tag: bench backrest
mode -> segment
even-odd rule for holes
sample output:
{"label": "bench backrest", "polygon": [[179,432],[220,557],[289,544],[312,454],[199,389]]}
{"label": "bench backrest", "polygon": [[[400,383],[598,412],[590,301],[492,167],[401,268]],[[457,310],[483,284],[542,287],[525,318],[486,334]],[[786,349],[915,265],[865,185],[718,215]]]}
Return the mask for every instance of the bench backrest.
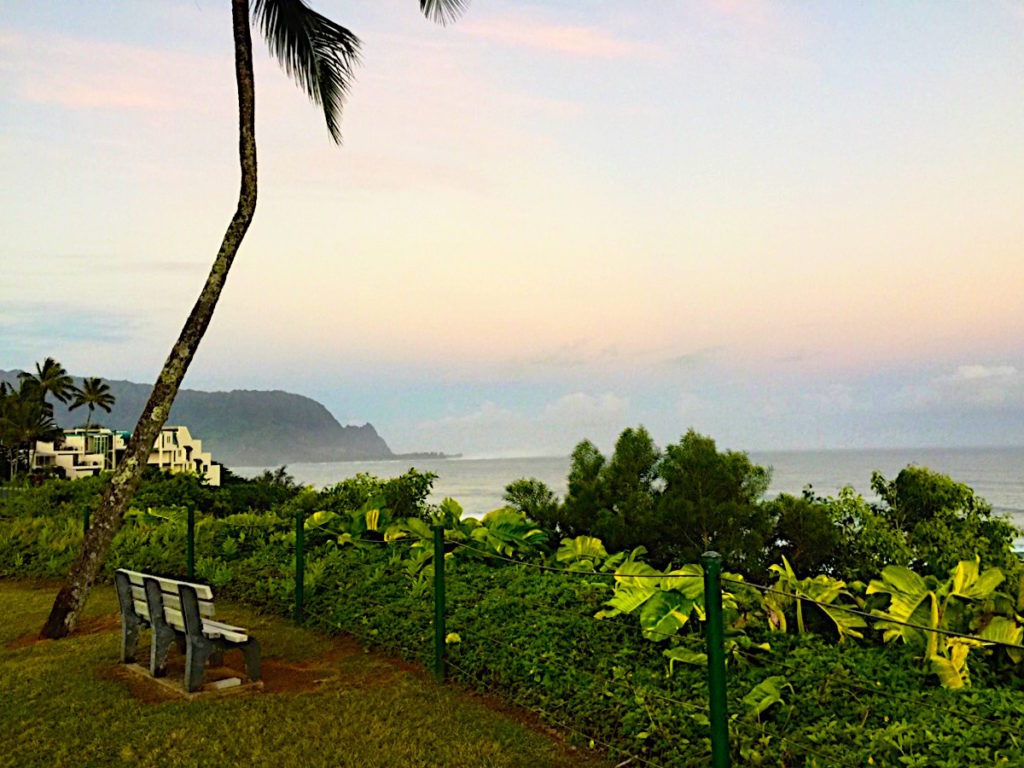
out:
{"label": "bench backrest", "polygon": [[[149,603],[147,599],[145,582],[149,580],[157,585],[164,610],[163,620],[173,627],[184,629],[185,625],[179,594],[179,585],[185,585],[192,588],[196,594],[199,615],[209,618],[214,616],[213,593],[210,586],[161,577],[150,574],[123,569],[119,569],[114,577],[123,583],[126,578],[132,597],[132,606],[136,614],[147,621],[151,621]],[[119,588],[119,599],[123,590]],[[118,574],[124,574],[119,579]]]}

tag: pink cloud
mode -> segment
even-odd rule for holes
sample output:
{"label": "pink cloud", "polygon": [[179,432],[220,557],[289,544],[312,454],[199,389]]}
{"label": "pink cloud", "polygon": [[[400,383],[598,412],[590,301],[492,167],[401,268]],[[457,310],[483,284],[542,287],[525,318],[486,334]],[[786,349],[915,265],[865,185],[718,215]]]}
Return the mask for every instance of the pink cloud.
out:
{"label": "pink cloud", "polygon": [[91,40],[62,35],[44,35],[34,36],[5,34],[0,39],[0,47],[4,60],[3,68],[17,95],[28,102],[61,106],[71,109],[122,109],[155,112],[177,111],[195,106],[205,83],[209,84],[209,73],[225,67],[214,57],[149,49],[104,41]]}
{"label": "pink cloud", "polygon": [[466,21],[460,25],[460,31],[471,36],[509,46],[538,49],[574,57],[615,59],[630,58],[663,58],[663,52],[655,45],[616,38],[600,28],[589,26],[559,25],[521,19],[491,19],[476,21]]}

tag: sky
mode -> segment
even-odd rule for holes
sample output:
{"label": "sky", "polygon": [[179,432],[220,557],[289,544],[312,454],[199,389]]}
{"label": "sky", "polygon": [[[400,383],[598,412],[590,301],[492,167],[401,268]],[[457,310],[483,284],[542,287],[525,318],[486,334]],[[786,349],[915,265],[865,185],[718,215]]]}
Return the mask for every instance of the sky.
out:
{"label": "sky", "polygon": [[[283,389],[320,399],[342,423],[372,423],[395,451],[438,450],[474,456],[564,455],[583,437],[609,449],[622,428],[644,424],[662,446],[694,428],[732,449],[1024,445],[1024,0],[950,2],[705,0],[614,3],[475,1],[461,20],[444,28],[423,19],[414,0],[315,0],[311,5],[360,36],[363,56],[343,113],[343,146],[332,144],[321,115],[254,37],[259,188],[258,210],[184,386],[204,390]],[[52,355],[75,375],[153,381],[205,279],[237,199],[237,117],[230,10],[227,0],[171,0],[35,3],[0,1],[0,368],[27,368]]]}

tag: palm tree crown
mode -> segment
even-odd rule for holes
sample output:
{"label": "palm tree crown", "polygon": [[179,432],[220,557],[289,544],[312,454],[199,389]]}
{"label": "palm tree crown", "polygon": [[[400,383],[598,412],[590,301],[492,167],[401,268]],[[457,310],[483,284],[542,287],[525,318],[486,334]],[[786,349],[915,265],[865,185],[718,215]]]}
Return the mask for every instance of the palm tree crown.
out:
{"label": "palm tree crown", "polygon": [[[302,0],[253,0],[252,16],[274,56],[314,103],[322,108],[331,138],[337,143],[341,143],[340,123],[342,106],[353,78],[353,69],[359,59],[360,41],[352,32],[309,8]],[[456,20],[468,6],[468,0],[420,0],[420,8],[425,16],[443,24]]]}
{"label": "palm tree crown", "polygon": [[109,414],[115,402],[115,397],[110,391],[110,387],[100,377],[91,377],[83,380],[83,385],[81,389],[75,388],[73,394],[73,400],[68,410],[74,410],[83,405],[87,406],[89,412],[86,424],[86,431],[88,431],[94,410],[99,407]]}
{"label": "palm tree crown", "polygon": [[47,357],[42,364],[36,363],[36,374],[22,372],[19,376],[23,388],[27,391],[35,389],[38,393],[45,406],[52,415],[52,405],[45,402],[46,394],[52,394],[56,400],[66,403],[75,391],[74,381],[61,364],[51,357]]}

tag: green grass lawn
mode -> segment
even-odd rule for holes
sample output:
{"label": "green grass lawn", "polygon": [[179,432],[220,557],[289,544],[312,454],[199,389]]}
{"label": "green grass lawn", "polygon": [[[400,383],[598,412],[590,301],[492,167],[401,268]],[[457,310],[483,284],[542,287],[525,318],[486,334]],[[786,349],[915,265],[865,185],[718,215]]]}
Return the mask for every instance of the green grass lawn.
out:
{"label": "green grass lawn", "polygon": [[[0,766],[218,766],[222,765],[435,767],[608,765],[603,757],[585,749],[573,750],[452,685],[439,686],[424,672],[361,651],[355,645],[293,627],[280,618],[257,615],[237,605],[217,606],[220,619],[248,627],[263,647],[266,690],[192,702],[159,694],[150,682],[130,676],[117,662],[120,632],[113,586],[95,588],[79,630],[66,640],[34,642],[57,588],[0,580]],[[139,656],[145,661],[150,635],[143,633]]]}

